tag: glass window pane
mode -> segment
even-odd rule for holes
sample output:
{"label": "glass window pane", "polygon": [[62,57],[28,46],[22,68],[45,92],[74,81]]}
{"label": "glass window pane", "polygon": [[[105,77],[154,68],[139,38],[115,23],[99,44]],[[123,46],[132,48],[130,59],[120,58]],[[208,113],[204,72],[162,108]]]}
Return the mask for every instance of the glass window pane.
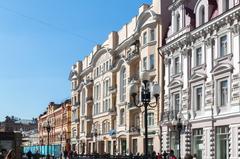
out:
{"label": "glass window pane", "polygon": [[227,36],[225,35],[226,36],[222,36],[220,39],[220,57],[222,57],[227,54]]}

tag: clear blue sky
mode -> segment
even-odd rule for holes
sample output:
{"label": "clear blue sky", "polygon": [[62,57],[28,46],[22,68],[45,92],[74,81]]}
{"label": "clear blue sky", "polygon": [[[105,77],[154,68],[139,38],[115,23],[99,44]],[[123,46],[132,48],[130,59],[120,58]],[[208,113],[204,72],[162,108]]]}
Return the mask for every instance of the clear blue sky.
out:
{"label": "clear blue sky", "polygon": [[25,119],[36,117],[44,111],[50,101],[53,101],[58,103],[70,97],[70,83],[68,79],[69,72],[72,64],[81,59],[86,55],[90,53],[94,45],[101,43],[105,40],[109,32],[118,30],[134,16],[137,14],[139,6],[145,3],[151,3],[151,0],[5,0],[1,0],[0,3],[0,120],[3,120],[6,115],[13,115]]}

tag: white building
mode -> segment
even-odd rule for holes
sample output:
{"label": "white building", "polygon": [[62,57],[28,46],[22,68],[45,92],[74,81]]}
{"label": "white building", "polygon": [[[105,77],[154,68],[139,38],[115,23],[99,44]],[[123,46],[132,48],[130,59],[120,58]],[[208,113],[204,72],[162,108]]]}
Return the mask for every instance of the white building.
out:
{"label": "white building", "polygon": [[166,45],[160,48],[160,53],[165,56],[165,84],[164,111],[162,115],[162,142],[163,150],[174,149],[176,156],[179,151],[179,147],[177,126],[173,126],[176,121],[179,113],[182,122],[186,125],[180,136],[181,147],[180,149],[182,158],[187,153],[197,154],[197,159],[236,159],[240,158],[240,76],[239,72],[240,64],[240,46],[239,23],[240,9],[239,0],[173,0],[169,8],[172,14],[172,19],[166,39]]}

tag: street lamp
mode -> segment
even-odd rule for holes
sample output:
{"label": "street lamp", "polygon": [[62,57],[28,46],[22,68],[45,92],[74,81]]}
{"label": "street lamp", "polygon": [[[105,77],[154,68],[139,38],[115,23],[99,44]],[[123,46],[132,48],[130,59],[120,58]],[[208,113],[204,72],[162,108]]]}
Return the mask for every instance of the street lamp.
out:
{"label": "street lamp", "polygon": [[[148,133],[147,112],[148,107],[156,107],[156,105],[157,105],[159,96],[160,88],[159,84],[155,83],[151,86],[153,87],[151,89],[149,85],[150,81],[149,71],[145,71],[141,73],[141,78],[143,85],[142,84],[141,95],[141,102],[143,103],[137,103],[136,101],[136,97],[138,93],[138,86],[136,82],[132,81],[132,83],[130,89],[130,94],[133,99],[133,104],[138,107],[144,107],[144,117],[145,135],[144,143],[145,145],[144,151],[145,155],[145,158],[147,158],[148,154]],[[150,104],[151,98],[151,92],[154,97],[155,97],[156,101],[156,103],[155,105]]]}
{"label": "street lamp", "polygon": [[175,130],[175,128],[176,128],[178,132],[178,142],[179,146],[178,144],[179,151],[178,154],[179,152],[178,156],[179,154],[179,159],[181,159],[181,142],[180,144],[181,140],[181,133],[183,129],[184,131],[184,127],[187,126],[188,122],[188,120],[185,120],[181,113],[182,112],[178,112],[177,117],[177,121],[175,118],[172,120],[172,124]]}
{"label": "street lamp", "polygon": [[49,137],[50,131],[54,128],[50,125],[50,121],[48,120],[46,125],[43,127],[47,132],[47,159],[50,159],[49,148]]}

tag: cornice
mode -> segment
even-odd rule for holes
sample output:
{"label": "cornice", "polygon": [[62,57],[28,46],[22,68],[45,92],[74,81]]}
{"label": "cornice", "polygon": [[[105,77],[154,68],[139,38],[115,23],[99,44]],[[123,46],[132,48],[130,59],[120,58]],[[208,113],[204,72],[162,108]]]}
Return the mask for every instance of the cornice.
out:
{"label": "cornice", "polygon": [[[230,24],[234,26],[230,28],[237,33],[240,31],[239,22],[240,18],[240,5],[238,5],[226,12],[216,17],[208,22],[193,30],[187,33],[185,33],[176,38],[168,43],[164,46],[160,48],[160,51],[164,53],[173,51],[184,46],[188,46],[189,45],[197,39],[200,38],[207,38],[210,33],[211,36],[214,32],[215,31],[224,26],[227,24]],[[211,38],[208,38],[207,40],[207,44],[210,45],[212,43]],[[234,22],[235,24],[232,23]]]}

